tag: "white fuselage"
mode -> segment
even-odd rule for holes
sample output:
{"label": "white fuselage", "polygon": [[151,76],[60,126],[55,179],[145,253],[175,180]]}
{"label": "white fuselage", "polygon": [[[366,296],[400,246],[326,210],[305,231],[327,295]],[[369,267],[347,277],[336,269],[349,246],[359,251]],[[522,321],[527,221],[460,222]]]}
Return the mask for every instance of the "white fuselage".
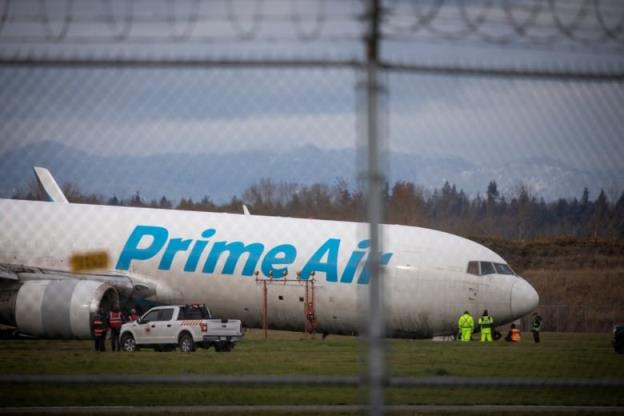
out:
{"label": "white fuselage", "polygon": [[[346,222],[169,210],[9,200],[0,200],[0,263],[25,265],[57,270],[69,270],[69,260],[72,254],[104,250],[109,254],[112,269],[144,278],[155,285],[156,292],[149,300],[165,304],[206,303],[217,316],[243,320],[249,326],[260,326],[263,301],[263,283],[256,280],[274,277],[267,287],[268,322],[271,328],[300,329],[304,326],[303,300],[305,293],[304,280],[313,278],[316,316],[319,331],[338,333],[357,333],[365,313],[363,307],[368,288],[366,260],[368,256],[367,225]],[[456,333],[458,317],[467,309],[476,317],[487,308],[497,324],[511,321],[528,313],[537,306],[538,296],[534,289],[519,276],[508,274],[475,275],[467,273],[468,261],[506,263],[500,256],[483,246],[455,235],[416,227],[384,225],[382,229],[382,247],[383,279],[385,291],[386,326],[390,335],[421,337]],[[281,281],[286,269],[288,282]],[[295,281],[298,271],[302,282]]]}

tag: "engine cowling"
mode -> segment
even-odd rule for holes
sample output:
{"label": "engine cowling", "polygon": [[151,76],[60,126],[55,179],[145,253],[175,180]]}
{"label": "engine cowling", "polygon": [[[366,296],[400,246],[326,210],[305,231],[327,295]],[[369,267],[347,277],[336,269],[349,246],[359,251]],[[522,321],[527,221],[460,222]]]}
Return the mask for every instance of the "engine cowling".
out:
{"label": "engine cowling", "polygon": [[115,304],[119,304],[119,295],[115,288],[108,283],[86,280],[65,279],[61,280],[39,280],[27,281],[19,288],[15,301],[15,320],[16,326],[19,331],[33,336],[45,338],[87,339],[92,337],[92,321],[94,316],[101,308],[107,311]]}

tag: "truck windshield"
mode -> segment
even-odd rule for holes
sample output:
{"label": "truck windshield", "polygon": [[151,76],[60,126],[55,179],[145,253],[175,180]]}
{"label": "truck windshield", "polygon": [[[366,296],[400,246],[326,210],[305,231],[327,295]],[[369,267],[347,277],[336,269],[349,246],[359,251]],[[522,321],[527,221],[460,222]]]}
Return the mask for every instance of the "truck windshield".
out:
{"label": "truck windshield", "polygon": [[210,319],[210,314],[205,306],[184,306],[180,308],[178,320],[193,320],[206,319]]}

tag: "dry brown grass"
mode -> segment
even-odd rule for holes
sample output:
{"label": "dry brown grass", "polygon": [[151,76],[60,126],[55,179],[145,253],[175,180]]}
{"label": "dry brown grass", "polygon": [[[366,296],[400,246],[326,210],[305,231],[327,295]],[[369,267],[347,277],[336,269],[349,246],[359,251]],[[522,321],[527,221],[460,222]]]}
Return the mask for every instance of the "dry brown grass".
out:
{"label": "dry brown grass", "polygon": [[487,238],[477,238],[473,239],[492,249],[508,260],[511,266],[534,286],[540,295],[540,312],[544,318],[544,327],[548,330],[597,331],[609,330],[615,322],[624,321],[624,241],[588,240],[581,240],[569,237],[526,241],[517,241]]}
{"label": "dry brown grass", "polygon": [[612,269],[624,266],[624,241],[578,239],[571,237],[560,237],[545,239],[522,241],[482,237],[472,239],[492,249],[504,257],[517,272],[522,273],[529,269],[565,270],[588,269]]}

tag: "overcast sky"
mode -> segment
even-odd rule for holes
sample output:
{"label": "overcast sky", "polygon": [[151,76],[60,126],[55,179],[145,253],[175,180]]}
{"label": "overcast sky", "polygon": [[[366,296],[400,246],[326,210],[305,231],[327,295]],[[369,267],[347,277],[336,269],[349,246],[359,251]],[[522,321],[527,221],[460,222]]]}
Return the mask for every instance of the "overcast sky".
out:
{"label": "overcast sky", "polygon": [[[253,148],[271,148],[279,151],[308,144],[326,148],[352,147],[356,144],[357,112],[356,76],[352,70],[279,71],[263,70],[59,70],[10,68],[0,70],[2,116],[0,152],[37,141],[58,141],[87,151],[104,155],[143,154],[172,152],[221,153]],[[387,78],[388,147],[392,150],[417,154],[459,156],[481,164],[545,156],[587,169],[621,168],[624,151],[624,89],[621,84],[456,78],[415,75],[392,75]]]}

